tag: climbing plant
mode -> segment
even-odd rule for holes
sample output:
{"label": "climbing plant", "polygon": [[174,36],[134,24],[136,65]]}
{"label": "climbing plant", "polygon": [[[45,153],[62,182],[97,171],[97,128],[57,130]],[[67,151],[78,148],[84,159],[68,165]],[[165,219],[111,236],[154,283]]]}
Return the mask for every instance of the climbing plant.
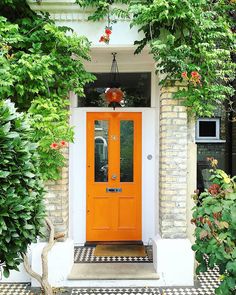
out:
{"label": "climbing plant", "polygon": [[136,53],[141,52],[144,47],[148,45],[156,63],[156,71],[164,74],[161,80],[161,84],[172,83],[180,79],[187,84],[187,88],[180,90],[176,93],[175,97],[181,99],[191,115],[201,116],[211,116],[218,105],[229,99],[233,95],[234,90],[230,83],[234,79],[236,67],[231,58],[231,54],[235,51],[235,40],[234,27],[232,15],[235,11],[236,4],[234,0],[201,0],[197,1],[193,0],[134,0],[114,1],[96,0],[92,1],[88,0],[77,0],[76,2],[82,7],[91,7],[95,8],[94,13],[88,17],[90,21],[97,21],[107,17],[108,12],[111,16],[118,18],[129,18],[131,26],[139,26],[139,31],[145,34],[143,38],[134,42],[137,46]]}
{"label": "climbing plant", "polygon": [[86,37],[79,37],[69,28],[56,26],[53,20],[51,20],[47,14],[38,15],[32,11],[25,0],[2,0],[0,3],[0,99],[10,99],[15,102],[18,109],[26,112],[30,115],[32,128],[32,141],[37,142],[40,159],[40,170],[44,179],[59,179],[61,168],[65,163],[65,159],[63,154],[64,148],[69,142],[73,140],[73,130],[69,125],[69,114],[68,99],[69,91],[72,91],[83,97],[83,86],[94,79],[92,75],[86,72],[83,65],[83,61],[89,59],[89,43]]}

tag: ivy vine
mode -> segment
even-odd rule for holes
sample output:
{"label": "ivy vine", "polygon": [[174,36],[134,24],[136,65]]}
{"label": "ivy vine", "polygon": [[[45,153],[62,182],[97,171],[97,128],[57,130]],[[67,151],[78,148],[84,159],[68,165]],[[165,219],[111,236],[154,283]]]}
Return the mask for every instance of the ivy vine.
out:
{"label": "ivy vine", "polygon": [[[43,179],[60,179],[60,168],[65,165],[64,150],[60,143],[63,142],[67,143],[73,140],[73,130],[69,123],[69,114],[68,99],[69,91],[73,91],[80,96],[84,96],[83,89],[85,84],[92,81],[95,78],[84,70],[83,61],[89,59],[89,49],[90,45],[86,37],[79,37],[70,29],[66,27],[59,27],[55,25],[54,21],[50,19],[48,14],[38,15],[32,11],[25,0],[3,0],[0,4],[0,99],[11,99],[20,111],[26,112],[30,117],[32,127],[31,140],[38,143],[38,150],[40,157],[40,169]],[[54,144],[58,144],[56,149]]]}
{"label": "ivy vine", "polygon": [[[108,12],[114,16],[127,18],[129,15],[131,27],[138,26],[140,31],[144,33],[144,39],[134,42],[137,46],[135,53],[140,53],[145,46],[149,45],[155,61],[156,61],[156,71],[165,74],[161,82],[162,84],[171,83],[180,79],[187,83],[187,88],[178,91],[174,97],[181,98],[189,113],[199,117],[212,116],[216,108],[225,101],[229,101],[234,94],[234,90],[231,84],[235,77],[236,66],[232,59],[232,54],[235,53],[235,40],[234,27],[235,7],[236,5],[234,0],[201,0],[197,1],[193,0],[141,0],[130,1],[126,0],[109,1],[101,0],[78,0],[76,1],[82,8],[91,7],[95,9],[92,15],[89,16],[89,20],[96,21],[106,18]],[[196,71],[201,79],[201,83],[188,83]],[[110,4],[126,4],[120,6]],[[186,73],[188,80],[183,74]]]}

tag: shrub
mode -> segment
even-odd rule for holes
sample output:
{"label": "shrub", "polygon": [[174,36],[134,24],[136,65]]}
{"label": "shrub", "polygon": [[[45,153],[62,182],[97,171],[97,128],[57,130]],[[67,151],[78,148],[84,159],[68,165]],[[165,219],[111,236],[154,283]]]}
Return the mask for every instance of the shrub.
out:
{"label": "shrub", "polygon": [[41,234],[40,230],[42,226],[44,218],[44,210],[43,199],[44,191],[39,172],[38,163],[38,157],[36,151],[37,146],[28,140],[31,131],[28,123],[24,115],[17,112],[13,104],[8,100],[6,101],[0,100],[0,180],[1,184],[0,189],[0,263],[3,263],[4,275],[8,278],[10,269],[16,269],[22,260],[22,254],[27,251],[27,246],[32,242],[36,241],[37,236]]}
{"label": "shrub", "polygon": [[195,232],[196,241],[192,248],[196,253],[196,259],[199,264],[196,270],[197,273],[206,271],[208,267],[212,269],[217,265],[219,268],[221,285],[216,289],[215,293],[225,295],[232,294],[236,294],[236,180],[235,182],[236,177],[230,178],[223,170],[217,169],[217,161],[211,157],[210,160],[212,168],[210,171],[212,175],[210,179],[212,181],[212,185],[199,196],[195,195],[195,200],[197,204],[193,209],[193,217],[192,222],[196,225]]}

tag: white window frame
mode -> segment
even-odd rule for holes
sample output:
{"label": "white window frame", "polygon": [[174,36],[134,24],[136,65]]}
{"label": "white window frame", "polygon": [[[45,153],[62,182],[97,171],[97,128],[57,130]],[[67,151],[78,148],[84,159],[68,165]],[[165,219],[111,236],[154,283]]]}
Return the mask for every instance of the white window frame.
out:
{"label": "white window frame", "polygon": [[[205,142],[220,141],[220,118],[198,118],[196,124],[196,142]],[[216,122],[216,136],[214,136],[210,137],[200,136],[199,131],[200,133],[199,123],[202,122]]]}

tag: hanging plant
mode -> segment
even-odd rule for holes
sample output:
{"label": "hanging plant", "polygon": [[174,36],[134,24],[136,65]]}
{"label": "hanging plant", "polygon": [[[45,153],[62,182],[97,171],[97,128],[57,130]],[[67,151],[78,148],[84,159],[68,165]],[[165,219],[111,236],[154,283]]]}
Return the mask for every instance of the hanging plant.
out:
{"label": "hanging plant", "polygon": [[99,42],[104,42],[105,44],[109,44],[110,38],[111,33],[112,35],[112,28],[111,26],[107,26],[105,27],[105,31],[104,33],[100,38]]}
{"label": "hanging plant", "polygon": [[113,3],[113,1],[111,0],[109,2],[108,0],[107,13],[107,24],[104,31],[104,34],[100,37],[99,42],[104,42],[105,44],[109,44],[110,40],[110,36],[112,33],[112,24],[116,22],[115,20],[111,20],[110,15],[110,5],[114,4]]}

